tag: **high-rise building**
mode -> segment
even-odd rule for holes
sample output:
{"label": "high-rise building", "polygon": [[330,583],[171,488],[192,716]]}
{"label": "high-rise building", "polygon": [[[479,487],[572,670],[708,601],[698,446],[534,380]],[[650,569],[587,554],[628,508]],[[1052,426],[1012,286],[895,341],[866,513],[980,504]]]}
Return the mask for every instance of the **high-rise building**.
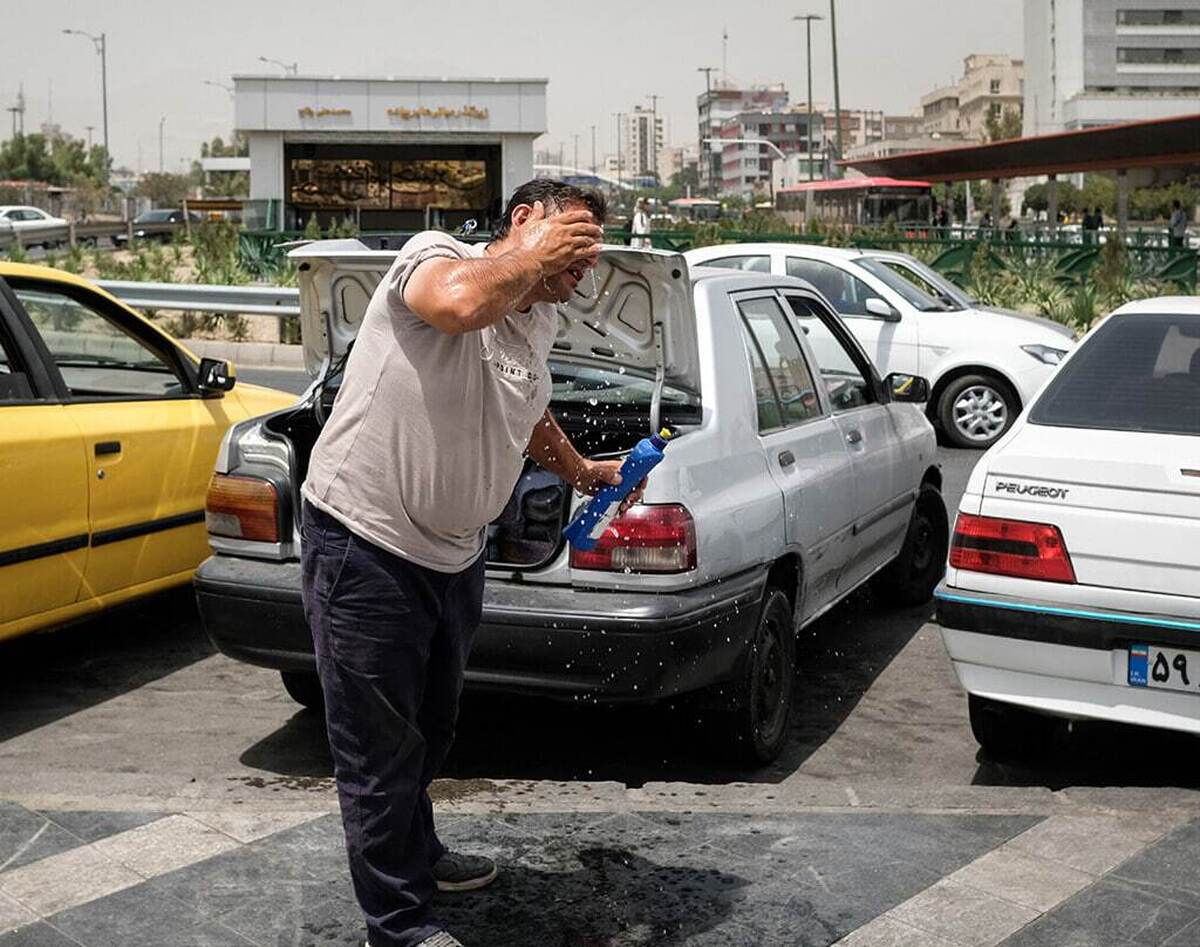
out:
{"label": "high-rise building", "polygon": [[1200,112],[1200,0],[1024,0],[1025,83],[1024,88],[1024,134],[1029,135]]}
{"label": "high-rise building", "polygon": [[782,110],[788,103],[788,92],[782,83],[771,85],[740,88],[720,81],[698,97],[698,145],[700,154],[699,175],[701,189],[707,193],[714,193],[720,188],[722,179],[722,150],[709,145],[705,140],[720,137],[722,125],[742,112]]}
{"label": "high-rise building", "polygon": [[[751,111],[739,113],[723,122],[716,138],[731,142],[715,149],[721,170],[719,193],[749,197],[768,193],[771,185],[773,162],[779,157],[774,149],[746,141],[767,140],[786,155],[800,154],[807,155],[808,133],[808,110],[781,109],[772,111]],[[814,155],[822,154],[824,148],[826,112],[813,112],[813,129],[812,138]],[[818,176],[821,172],[820,160],[816,159]],[[827,114],[832,128],[832,113]]]}
{"label": "high-rise building", "polygon": [[637,106],[632,112],[623,113],[623,132],[622,155],[625,174],[632,178],[658,176],[661,151],[664,143],[663,128],[663,117],[654,111]]}

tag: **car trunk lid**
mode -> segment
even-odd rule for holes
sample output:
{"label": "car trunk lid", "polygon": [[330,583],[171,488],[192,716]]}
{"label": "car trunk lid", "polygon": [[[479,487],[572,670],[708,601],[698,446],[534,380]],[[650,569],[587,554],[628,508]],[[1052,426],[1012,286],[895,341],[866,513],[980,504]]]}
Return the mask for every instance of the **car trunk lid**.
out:
{"label": "car trunk lid", "polygon": [[1197,596],[1196,576],[1200,573],[1200,439],[1195,436],[1057,427],[1030,423],[990,459],[981,515],[1049,523],[1061,528],[1079,583],[1146,592]]}

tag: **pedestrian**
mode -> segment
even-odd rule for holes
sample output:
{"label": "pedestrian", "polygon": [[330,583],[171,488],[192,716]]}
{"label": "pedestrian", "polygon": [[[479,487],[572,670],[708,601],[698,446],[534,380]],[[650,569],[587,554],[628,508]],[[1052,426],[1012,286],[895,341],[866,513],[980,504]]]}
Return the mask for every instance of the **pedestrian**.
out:
{"label": "pedestrian", "polygon": [[1085,207],[1083,212],[1081,224],[1082,240],[1084,244],[1092,244],[1096,242],[1096,232],[1099,226],[1095,217],[1090,209]]}
{"label": "pedestrian", "polygon": [[619,461],[591,461],[578,454],[548,411],[551,389],[547,360],[560,320],[554,304],[570,300],[584,274],[597,263],[607,207],[598,193],[549,180],[535,180],[516,188],[489,245],[468,245],[440,232],[424,232],[407,241],[370,300],[328,420],[313,449],[303,492],[302,592],[325,700],[327,724],[354,892],[365,917],[369,947],[462,947],[430,911],[434,892],[478,889],[496,878],[497,866],[486,858],[448,851],[437,836],[428,790],[452,744],[465,665],[482,609],[485,527],[503,510],[521,474],[526,455],[587,495],[619,480]]}
{"label": "pedestrian", "polygon": [[649,235],[651,231],[651,224],[648,200],[643,196],[637,202],[631,222],[631,232],[634,236],[630,244],[633,248],[650,249],[652,245]]}
{"label": "pedestrian", "polygon": [[1168,231],[1170,248],[1182,248],[1185,244],[1187,232],[1187,216],[1182,207],[1181,201],[1177,199],[1172,202],[1172,210],[1169,220]]}

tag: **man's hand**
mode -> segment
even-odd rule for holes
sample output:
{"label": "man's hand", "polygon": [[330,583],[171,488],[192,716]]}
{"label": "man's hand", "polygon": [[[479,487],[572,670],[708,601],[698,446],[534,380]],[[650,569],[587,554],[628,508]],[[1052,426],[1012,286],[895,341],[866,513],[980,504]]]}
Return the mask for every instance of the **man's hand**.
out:
{"label": "man's hand", "polygon": [[538,263],[542,277],[562,272],[572,265],[595,256],[600,250],[603,237],[603,229],[596,225],[590,210],[568,211],[548,218],[543,203],[538,200],[527,213],[523,208],[517,208],[513,213],[512,235],[515,242],[512,252],[527,255]]}
{"label": "man's hand", "polygon": [[[622,461],[598,461],[584,460],[580,465],[573,484],[576,490],[586,495],[593,496],[606,485],[619,485],[622,481],[620,473]],[[645,479],[625,498],[620,507],[618,515],[625,513],[628,509],[640,501],[646,488],[646,480]]]}

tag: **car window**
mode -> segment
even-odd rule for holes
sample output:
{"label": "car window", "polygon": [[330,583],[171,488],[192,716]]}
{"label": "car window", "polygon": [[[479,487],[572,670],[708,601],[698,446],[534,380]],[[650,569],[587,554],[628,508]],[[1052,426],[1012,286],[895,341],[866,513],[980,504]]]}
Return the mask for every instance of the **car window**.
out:
{"label": "car window", "polygon": [[51,286],[34,282],[24,283],[10,281],[10,285],[45,344],[71,395],[78,398],[100,398],[113,399],[179,396],[187,392],[171,362],[120,326],[110,316]]}
{"label": "car window", "polygon": [[850,340],[832,328],[834,317],[809,300],[798,296],[789,296],[788,301],[796,318],[797,324],[805,335],[835,412],[848,410],[875,403],[877,398],[874,384],[864,356]]}
{"label": "car window", "polygon": [[936,293],[923,291],[912,281],[905,278],[881,261],[865,256],[857,259],[856,264],[868,272],[919,311],[945,311],[947,306]]}
{"label": "car window", "polygon": [[822,261],[788,256],[786,266],[788,275],[799,277],[811,283],[833,306],[842,315],[874,317],[865,308],[866,299],[879,298],[879,293],[868,286],[865,282],[840,268]]}
{"label": "car window", "polygon": [[820,415],[821,411],[815,383],[806,360],[777,300],[773,297],[739,301],[744,340],[752,371],[757,406],[759,431],[763,432],[804,422]]}
{"label": "car window", "polygon": [[733,255],[705,261],[699,265],[733,269],[738,270],[769,273],[771,271],[770,258],[766,255]]}
{"label": "car window", "polygon": [[29,377],[12,341],[7,337],[3,326],[0,326],[0,403],[32,400],[33,393]]}
{"label": "car window", "polygon": [[1139,314],[1111,317],[1059,370],[1031,410],[1030,423],[1056,426],[1194,435],[1200,435],[1200,317],[1181,315]]}
{"label": "car window", "polygon": [[909,262],[890,258],[879,258],[878,262],[918,287],[921,291],[942,301],[949,310],[961,310],[966,308],[972,301],[966,293],[938,275],[935,271]]}

